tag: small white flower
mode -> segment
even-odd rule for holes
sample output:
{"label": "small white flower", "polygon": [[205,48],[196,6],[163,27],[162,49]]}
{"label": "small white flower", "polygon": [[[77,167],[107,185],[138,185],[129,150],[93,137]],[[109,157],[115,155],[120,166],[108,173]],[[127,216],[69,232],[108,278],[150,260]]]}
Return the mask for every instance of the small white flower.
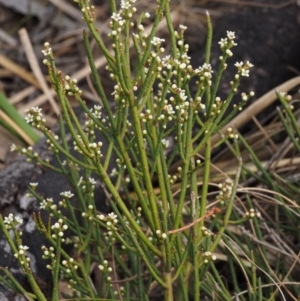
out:
{"label": "small white flower", "polygon": [[244,68],[242,68],[241,76],[248,77],[249,77],[249,70],[247,70]]}
{"label": "small white flower", "polygon": [[127,1],[125,0],[121,0],[121,8],[125,10],[127,10],[132,6],[130,5],[136,1],[134,0]]}
{"label": "small white flower", "polygon": [[228,39],[233,40],[235,39],[235,32],[233,31],[227,31],[227,35]]}
{"label": "small white flower", "polygon": [[209,64],[205,63],[199,68],[199,72],[206,72],[213,73],[212,66]]}
{"label": "small white flower", "polygon": [[165,148],[168,148],[170,143],[169,140],[165,139],[161,139],[163,140],[161,141]]}
{"label": "small white flower", "polygon": [[248,60],[245,65],[246,69],[247,67],[248,69],[253,67],[255,65],[251,64]]}
{"label": "small white flower", "polygon": [[75,195],[70,192],[71,191],[66,191],[61,193],[60,194],[60,195],[66,198],[70,198],[74,196]]}
{"label": "small white flower", "polygon": [[117,215],[116,214],[112,212],[113,213],[109,213],[108,216],[108,217],[112,219],[112,220],[117,219]]}
{"label": "small white flower", "polygon": [[23,219],[21,217],[17,216],[15,216],[15,221],[19,224],[23,224]]}
{"label": "small white flower", "polygon": [[15,144],[12,144],[10,148],[10,151],[13,152],[17,149]]}
{"label": "small white flower", "polygon": [[221,38],[221,40],[217,43],[220,45],[221,49],[227,46],[228,42],[227,38]]}
{"label": "small white flower", "polygon": [[19,253],[21,254],[21,251],[25,252],[25,251],[29,249],[29,247],[25,245],[23,246],[24,245],[20,245],[19,249],[20,249]]}
{"label": "small white flower", "polygon": [[179,94],[180,99],[183,101],[185,101],[187,98],[186,94],[185,96],[185,91],[183,90],[181,90]]}
{"label": "small white flower", "polygon": [[51,54],[52,50],[50,47],[44,50],[42,50],[43,55],[45,56],[49,56]]}
{"label": "small white flower", "polygon": [[40,204],[40,209],[44,209],[45,210],[48,204],[48,203],[44,198]]}
{"label": "small white flower", "polygon": [[164,110],[170,115],[175,114],[175,112],[172,105],[170,104],[164,106]]}
{"label": "small white flower", "polygon": [[121,13],[113,13],[111,17],[113,20],[117,22],[117,21],[121,21],[122,19],[122,18],[120,14]]}
{"label": "small white flower", "polygon": [[4,217],[4,223],[8,225],[9,225],[13,222],[14,218],[13,214],[11,213],[6,217]]}
{"label": "small white flower", "polygon": [[240,68],[243,66],[243,62],[237,62],[233,65],[235,66],[239,69]]}
{"label": "small white flower", "polygon": [[95,185],[97,183],[95,179],[90,177],[89,178],[89,182],[93,185]]}
{"label": "small white flower", "polygon": [[154,37],[152,41],[150,42],[155,46],[162,44],[161,43],[165,41],[165,39],[161,39],[157,37]]}

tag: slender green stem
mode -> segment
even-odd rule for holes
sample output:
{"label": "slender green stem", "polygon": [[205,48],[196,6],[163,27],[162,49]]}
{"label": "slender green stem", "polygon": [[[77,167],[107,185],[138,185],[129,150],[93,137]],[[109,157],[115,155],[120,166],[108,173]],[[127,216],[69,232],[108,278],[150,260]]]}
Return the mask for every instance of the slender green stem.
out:
{"label": "slender green stem", "polygon": [[106,186],[108,190],[111,194],[113,198],[117,203],[119,207],[131,225],[132,227],[136,232],[139,238],[150,248],[153,253],[159,256],[161,255],[160,251],[155,248],[154,246],[146,236],[143,232],[141,228],[136,222],[134,218],[123,201],[117,190],[116,190],[114,186],[103,167],[99,161],[97,161],[97,165],[96,165],[98,172]]}
{"label": "slender green stem", "polygon": [[209,13],[207,10],[206,15],[207,33],[206,43],[205,54],[205,63],[207,64],[211,63],[210,62],[211,47],[212,43],[213,29]]}
{"label": "slender green stem", "polygon": [[59,291],[58,287],[60,271],[60,265],[61,251],[60,253],[61,247],[61,238],[58,236],[56,244],[56,255],[54,261],[53,259],[52,274],[53,284],[52,293],[52,297],[51,301],[58,301],[59,299]]}
{"label": "slender green stem", "polygon": [[167,0],[160,0],[158,8],[156,12],[155,18],[152,25],[151,32],[148,38],[148,42],[144,51],[144,54],[137,69],[137,72],[134,78],[134,82],[137,82],[143,72],[147,60],[148,60],[152,45],[150,42],[154,39],[153,38],[155,35],[156,34],[158,25],[161,20],[162,16],[162,14],[165,8],[165,2],[166,4]]}
{"label": "slender green stem", "polygon": [[[184,205],[188,183],[188,179],[190,170],[190,159],[193,151],[192,136],[193,114],[193,110],[192,106],[189,106],[189,112],[188,116],[189,116],[187,123],[187,128],[185,132],[186,134],[186,140],[184,152],[185,156],[185,161],[183,165],[181,176],[181,190],[180,192],[178,204],[174,219],[173,224],[174,229],[177,229],[181,221],[183,207]],[[173,236],[171,241],[171,245],[175,244],[174,243],[175,236]],[[181,133],[181,128],[179,130]]]}
{"label": "slender green stem", "polygon": [[216,248],[217,247],[228,224],[230,216],[231,215],[234,202],[238,185],[242,167],[242,161],[240,157],[239,162],[239,166],[237,170],[231,194],[230,199],[226,207],[226,212],[224,218],[223,216],[222,226],[216,236],[214,241],[210,247],[210,251],[213,252]]}
{"label": "slender green stem", "polygon": [[10,280],[5,279],[4,277],[0,276],[0,282],[13,290],[18,292],[24,296],[30,301],[34,301],[36,299],[36,295],[27,292],[23,287],[17,280],[8,270],[7,268],[0,267],[0,270],[4,272],[5,276]]}
{"label": "slender green stem", "polygon": [[85,48],[87,56],[91,70],[96,89],[99,96],[100,97],[105,109],[105,111],[108,116],[111,126],[114,131],[115,127],[115,121],[111,110],[110,105],[105,93],[96,67],[90,46],[89,42],[88,37],[85,31],[84,30],[83,35]]}
{"label": "slender green stem", "polygon": [[[199,259],[200,255],[198,243],[199,239],[198,235],[199,236],[200,232],[198,232],[196,227],[195,225],[192,229],[193,241],[193,246],[192,244],[193,250],[193,289],[194,294],[193,295],[195,299],[196,300],[200,300],[200,292],[199,265]],[[197,197],[197,191],[196,189],[196,193],[193,189],[194,187],[191,187],[192,190],[191,195],[191,209],[193,221],[195,221],[197,217],[197,210],[199,206],[197,206],[198,202]],[[192,179],[192,185],[194,186],[194,179]],[[192,158],[192,160],[192,167],[194,163]],[[197,185],[196,188],[197,189]]]}
{"label": "slender green stem", "polygon": [[[25,257],[27,255],[22,255],[24,258],[20,260],[18,256],[19,263],[23,270],[23,271],[26,275],[28,281],[34,294],[35,294],[39,301],[47,301],[47,300],[44,295],[36,281]],[[2,229],[4,235],[10,247],[14,254],[18,254],[19,253],[17,248],[10,235],[5,225],[1,214],[0,217],[0,229]],[[14,234],[16,238],[19,242],[19,245],[21,245],[21,240],[18,233],[17,234],[17,230],[14,230]],[[20,261],[23,261],[23,265],[22,262]]]}
{"label": "slender green stem", "polygon": [[[211,151],[212,153],[211,146],[211,142],[209,138],[207,142],[205,145],[204,166],[204,170],[202,188],[201,193],[200,208],[200,212],[199,217],[203,217],[206,213],[207,199],[209,184],[210,171],[211,159]],[[200,229],[203,227],[204,223],[204,219],[197,224],[196,228],[198,233],[200,233]],[[199,239],[197,242],[199,243]]]}

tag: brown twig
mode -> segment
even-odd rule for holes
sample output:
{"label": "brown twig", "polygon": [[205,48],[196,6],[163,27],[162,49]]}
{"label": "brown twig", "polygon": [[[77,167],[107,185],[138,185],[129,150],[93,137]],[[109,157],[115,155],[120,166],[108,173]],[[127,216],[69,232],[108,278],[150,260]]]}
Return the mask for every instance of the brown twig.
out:
{"label": "brown twig", "polygon": [[208,218],[216,213],[219,213],[220,211],[220,209],[216,207],[215,207],[210,210],[203,216],[197,219],[191,223],[187,225],[180,228],[168,231],[168,234],[172,234],[176,233],[181,232],[188,229],[192,227],[203,220],[209,219]]}

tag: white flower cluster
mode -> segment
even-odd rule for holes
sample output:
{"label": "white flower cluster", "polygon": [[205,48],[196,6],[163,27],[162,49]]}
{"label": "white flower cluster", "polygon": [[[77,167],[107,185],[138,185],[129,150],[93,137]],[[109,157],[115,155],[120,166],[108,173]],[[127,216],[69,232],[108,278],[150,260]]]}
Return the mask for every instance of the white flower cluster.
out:
{"label": "white flower cluster", "polygon": [[[41,51],[45,57],[47,57],[51,58],[53,56],[52,51],[52,49],[49,42],[45,42],[44,45],[44,50]],[[43,61],[43,65],[44,64],[49,66],[50,64],[48,60],[46,59],[44,59]]]}
{"label": "white flower cluster", "polygon": [[[200,87],[201,90],[203,90],[212,85],[212,76],[213,72],[212,67],[210,64],[204,63],[203,65],[196,69],[195,68],[195,72],[199,78],[199,80],[197,83]],[[199,104],[201,105],[201,98]],[[205,104],[204,107],[205,109]],[[203,109],[202,107],[201,109]]]}
{"label": "white flower cluster", "polygon": [[29,266],[30,258],[25,256],[26,251],[30,248],[29,247],[25,245],[19,245],[19,247],[17,248],[19,248],[18,252],[14,254],[14,257],[18,259],[19,262],[19,264],[20,262],[22,269],[25,264],[28,268]]}
{"label": "white flower cluster", "polygon": [[[82,1],[80,2],[83,6],[81,8],[81,12],[82,12],[85,19],[90,23],[94,22],[96,18],[95,17],[94,9],[95,9],[94,5],[87,5],[86,3],[90,2],[88,1]],[[75,0],[75,2],[79,2],[79,0]]]}
{"label": "white flower cluster", "polygon": [[[109,24],[112,29],[112,31],[107,36],[112,37],[117,40],[119,39],[118,35],[122,30],[125,24],[127,18],[131,18],[136,11],[136,8],[131,5],[137,1],[135,0],[121,0],[121,8],[119,12],[114,12],[111,17],[111,20]],[[149,13],[145,13],[147,14],[144,14],[144,18],[148,18],[150,16]],[[140,23],[140,25],[143,30],[143,27]],[[130,26],[133,26],[132,22]],[[115,47],[115,45],[112,46]]]}
{"label": "white flower cluster", "polygon": [[254,217],[259,218],[261,217],[261,216],[260,212],[256,211],[252,208],[249,210],[250,211],[245,213],[245,217],[247,217],[251,219],[256,218]]}
{"label": "white flower cluster", "polygon": [[228,129],[227,127],[227,135],[230,139],[234,139],[236,140],[238,139],[238,135],[236,132],[235,134],[233,130],[230,126]]}
{"label": "white flower cluster", "polygon": [[209,237],[211,237],[213,234],[213,232],[204,226],[201,228],[201,230],[204,236]]}
{"label": "white flower cluster", "polygon": [[167,234],[166,233],[162,233],[161,230],[156,230],[155,234],[156,234],[157,237],[163,240],[165,240],[167,238]]}
{"label": "white flower cluster", "polygon": [[98,156],[99,158],[103,157],[103,154],[101,152],[101,148],[103,145],[103,143],[101,142],[91,142],[93,143],[89,143],[89,147],[91,151],[95,152]]}
{"label": "white flower cluster", "polygon": [[[227,31],[227,37],[225,38],[223,38],[218,42],[222,51],[229,57],[231,57],[233,54],[231,50],[230,49],[238,44],[234,42],[235,37],[235,33],[232,31]],[[223,60],[223,57],[222,58]]]}
{"label": "white flower cluster", "polygon": [[[211,85],[212,69],[209,64],[205,64],[201,67],[194,70],[190,64],[190,58],[187,54],[189,48],[189,44],[184,44],[183,34],[187,27],[181,25],[179,33],[175,32],[177,43],[177,56],[173,59],[169,54],[163,57],[159,56],[164,52],[164,48],[160,47],[165,40],[156,36],[149,42],[154,46],[155,50],[151,52],[147,62],[148,67],[143,69],[146,75],[151,71],[151,75],[155,75],[157,80],[159,81],[157,94],[154,97],[154,110],[150,112],[150,110],[145,110],[140,113],[140,118],[142,123],[149,122],[162,121],[159,123],[162,128],[167,128],[167,124],[173,120],[177,120],[181,125],[188,120],[188,112],[191,105],[195,113],[205,109],[205,105],[201,103],[201,97],[197,96],[195,100],[189,98],[185,89],[182,88],[192,77],[198,75],[202,82],[203,89],[209,85]],[[126,96],[122,90],[121,84],[116,83],[113,94],[116,102],[125,103]],[[136,39],[143,39],[140,34],[134,35]],[[142,134],[147,135],[147,130],[145,127]],[[134,86],[132,90],[137,91],[137,86]],[[111,78],[116,78],[111,73]],[[144,29],[140,25],[139,30]],[[166,97],[166,93],[171,95]],[[120,18],[114,15],[114,18]],[[161,95],[164,95],[163,100]],[[143,101],[141,98],[139,101]]]}
{"label": "white flower cluster", "polygon": [[64,191],[66,192],[61,192],[60,195],[67,199],[69,199],[73,197],[75,195],[69,191]]}
{"label": "white flower cluster", "polygon": [[164,148],[167,149],[168,149],[169,145],[170,145],[170,141],[167,139],[163,138],[161,142]]}
{"label": "white flower cluster", "polygon": [[252,65],[248,60],[246,63],[240,62],[236,62],[235,65],[237,67],[238,71],[238,75],[244,76],[245,77],[249,77],[249,69],[253,67],[253,63]]}
{"label": "white flower cluster", "polygon": [[216,260],[216,256],[214,255],[212,255],[212,253],[208,251],[206,253],[205,251],[203,255],[204,261],[204,263],[208,263],[210,261],[214,261]]}
{"label": "white flower cluster", "polygon": [[142,122],[144,123],[148,121],[153,119],[153,115],[152,115],[150,110],[148,109],[144,112],[146,113],[140,113],[140,117]]}
{"label": "white flower cluster", "polygon": [[44,45],[44,50],[42,50],[43,55],[46,56],[50,56],[52,53],[52,47],[51,49],[50,44],[49,42],[45,42]]}
{"label": "white flower cluster", "polygon": [[231,178],[227,178],[224,183],[217,184],[220,190],[219,194],[218,194],[217,198],[220,202],[221,205],[224,205],[230,198],[232,193],[232,189],[234,184],[233,180]]}
{"label": "white flower cluster", "polygon": [[65,76],[64,87],[66,91],[69,96],[77,95],[81,95],[82,93],[82,89],[81,91],[77,85],[78,81],[77,79],[70,79],[72,78],[68,75]]}
{"label": "white flower cluster", "polygon": [[95,118],[100,119],[101,119],[102,114],[101,110],[101,106],[97,105],[94,105],[94,108],[91,109],[91,112]]}
{"label": "white flower cluster", "polygon": [[94,135],[95,133],[95,129],[101,130],[101,128],[98,123],[97,121],[98,119],[101,124],[105,124],[106,120],[105,118],[100,118],[102,117],[101,106],[97,105],[93,105],[95,106],[89,110],[92,115],[96,120],[95,120],[87,114],[85,114],[86,121],[85,122],[85,131],[90,135]]}
{"label": "white flower cluster", "polygon": [[48,199],[43,199],[40,203],[40,209],[46,210],[46,209],[50,208],[51,210],[55,210],[57,209],[57,205],[52,203],[54,202],[53,199],[54,198],[46,198]]}
{"label": "white flower cluster", "polygon": [[[105,260],[104,259],[103,264],[98,265],[98,268],[101,272],[110,273],[114,270],[113,269],[111,266],[110,267],[107,260]],[[112,280],[111,276],[108,276],[104,279],[108,282],[110,282]]]}
{"label": "white flower cluster", "polygon": [[23,219],[21,217],[17,216],[14,216],[11,212],[8,216],[4,217],[4,224],[5,224],[7,229],[10,229],[23,224]]}
{"label": "white flower cluster", "polygon": [[46,246],[42,246],[41,248],[43,253],[42,258],[45,259],[51,259],[55,258],[55,254],[54,250],[55,251],[54,247],[50,246],[52,247],[47,248]]}
{"label": "white flower cluster", "polygon": [[97,217],[99,220],[105,223],[106,228],[108,231],[109,232],[105,233],[106,237],[112,241],[115,241],[115,237],[113,237],[114,232],[118,229],[117,228],[116,226],[118,222],[118,218],[116,214],[113,212],[106,215],[102,214],[99,214]]}
{"label": "white flower cluster", "polygon": [[197,69],[195,70],[198,75],[199,73],[199,76],[201,76],[206,79],[211,79],[212,77],[213,69],[212,71],[212,66],[209,64],[205,63]]}
{"label": "white flower cluster", "polygon": [[69,274],[73,271],[76,271],[78,268],[78,263],[72,258],[67,259],[69,260],[64,260],[63,259],[62,264],[65,268],[65,272],[68,274]]}
{"label": "white flower cluster", "polygon": [[79,135],[77,135],[77,142],[75,139],[73,142],[75,152],[76,151],[81,154],[83,154],[82,148],[83,149],[87,148],[86,147],[81,136]]}
{"label": "white flower cluster", "polygon": [[157,38],[159,37],[154,37],[151,42],[154,46],[160,46],[162,42],[165,42],[165,39]]}
{"label": "white flower cluster", "polygon": [[172,184],[176,183],[179,177],[177,174],[171,175],[169,174],[168,176],[170,184],[172,185]]}
{"label": "white flower cluster", "polygon": [[64,238],[62,238],[64,236],[64,230],[65,232],[68,228],[69,227],[65,224],[63,224],[63,220],[61,219],[59,219],[55,224],[51,226],[51,231],[52,229],[53,233],[51,236],[53,239],[57,239],[59,237],[63,239],[60,240],[63,242],[65,241]]}
{"label": "white flower cluster", "polygon": [[85,153],[84,152],[84,150],[88,151],[94,158],[95,154],[100,158],[104,155],[101,152],[101,148],[103,145],[103,143],[101,141],[97,142],[92,142],[87,145],[83,142],[82,136],[78,135],[77,136],[77,142],[75,139],[73,142],[75,152],[76,151],[81,154]]}
{"label": "white flower cluster", "polygon": [[132,4],[136,2],[136,0],[121,0],[121,9],[126,10],[128,10],[132,5]]}
{"label": "white flower cluster", "polygon": [[25,121],[33,126],[37,128],[39,128],[43,125],[45,124],[46,120],[43,118],[42,109],[38,107],[33,107],[29,109],[26,109],[27,116],[25,117]]}

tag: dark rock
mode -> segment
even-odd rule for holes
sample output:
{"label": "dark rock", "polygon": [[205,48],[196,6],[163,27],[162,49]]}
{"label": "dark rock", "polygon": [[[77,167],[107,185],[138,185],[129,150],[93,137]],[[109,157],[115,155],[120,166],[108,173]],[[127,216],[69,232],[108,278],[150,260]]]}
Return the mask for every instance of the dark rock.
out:
{"label": "dark rock", "polygon": [[[49,246],[48,241],[36,228],[32,215],[34,213],[40,212],[44,223],[47,224],[49,216],[48,211],[40,210],[39,204],[35,198],[27,196],[29,183],[34,182],[38,183],[36,191],[44,198],[53,198],[55,205],[61,198],[60,193],[64,191],[72,191],[72,188],[66,177],[53,171],[44,169],[32,163],[28,163],[25,156],[20,156],[0,172],[0,212],[2,216],[6,216],[10,213],[22,217],[24,222],[21,228],[23,233],[22,238],[22,243],[30,248],[27,254],[30,258],[31,268],[36,280],[39,284],[46,296],[50,297],[52,292],[51,271],[45,267],[47,262],[42,259],[42,245]],[[30,291],[30,288],[25,277],[20,269],[2,232],[0,232],[0,266],[9,268],[14,277],[19,281],[24,288]],[[95,186],[95,200],[98,210],[108,213],[109,209],[105,194],[99,181]],[[42,159],[49,158],[53,165],[58,165],[53,155],[48,149],[44,138],[34,146],[34,151],[38,153]],[[12,292],[0,283],[0,291],[8,300],[13,301],[21,300],[20,295]],[[71,135],[67,133],[67,139],[72,155],[77,156],[73,150]],[[105,141],[101,133],[97,133],[97,141]],[[77,201],[75,197],[71,199],[76,207]],[[103,153],[106,153],[106,144],[102,147]],[[81,112],[81,123],[83,124],[83,115]],[[77,218],[80,219],[80,213]]]}

